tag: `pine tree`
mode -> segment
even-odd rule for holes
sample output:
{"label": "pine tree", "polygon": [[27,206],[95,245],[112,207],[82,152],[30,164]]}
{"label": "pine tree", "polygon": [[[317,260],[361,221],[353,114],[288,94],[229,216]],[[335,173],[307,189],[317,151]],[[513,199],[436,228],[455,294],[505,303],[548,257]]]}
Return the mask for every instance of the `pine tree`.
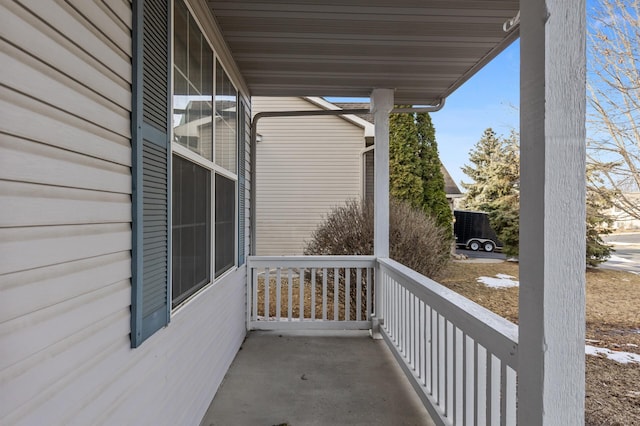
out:
{"label": "pine tree", "polygon": [[463,206],[468,209],[488,212],[491,225],[503,244],[503,252],[509,256],[517,256],[519,247],[519,156],[518,137],[514,132],[507,138],[498,137],[492,129],[488,128],[472,150],[469,159],[472,165],[465,165],[462,169],[465,174],[473,179],[472,183],[461,183],[467,191],[463,200]]}
{"label": "pine tree", "polygon": [[414,118],[412,114],[391,114],[389,126],[390,130],[390,143],[389,147],[390,161],[390,194],[399,199],[407,201],[415,208],[420,208],[422,204],[423,183],[420,176],[417,172],[419,166],[418,151],[418,133],[414,122]]}
{"label": "pine tree", "polygon": [[[519,248],[519,199],[520,195],[519,184],[519,137],[514,131],[506,138],[497,137],[491,129],[487,129],[470,154],[471,165],[464,165],[463,172],[473,179],[473,183],[461,183],[467,191],[463,203],[465,208],[488,212],[491,225],[504,245],[503,252],[509,256],[517,256]],[[588,186],[586,201],[586,261],[588,266],[596,266],[609,258],[612,249],[599,237],[603,233],[608,233],[607,226],[611,224],[611,219],[602,212],[610,206],[610,202],[599,193]],[[587,178],[594,180],[594,171],[587,169]]]}
{"label": "pine tree", "polygon": [[461,182],[462,187],[467,190],[463,203],[465,208],[476,210],[486,210],[489,203],[506,194],[503,182],[502,170],[504,166],[506,153],[504,147],[504,141],[496,136],[495,132],[490,127],[484,131],[482,138],[476,144],[469,154],[469,160],[473,165],[466,164],[462,167],[462,171],[474,181],[470,183]]}
{"label": "pine tree", "polygon": [[419,167],[421,179],[423,184],[422,199],[422,207],[435,218],[437,223],[452,234],[452,226],[453,216],[444,189],[444,177],[442,173],[442,164],[439,158],[438,148],[435,136],[435,129],[428,113],[421,113],[416,115],[416,124],[418,131],[420,154],[420,162]]}
{"label": "pine tree", "polygon": [[[605,197],[602,191],[588,184],[586,194],[586,262],[588,266],[595,267],[608,259],[611,255],[613,248],[602,240],[601,235],[611,233],[610,228],[613,222],[612,218],[605,214],[604,211],[612,206],[611,200]],[[597,182],[599,179],[596,172],[598,166],[587,165],[587,182]],[[601,181],[598,184],[603,185]]]}
{"label": "pine tree", "polygon": [[413,207],[420,208],[435,219],[438,225],[444,228],[450,233],[452,229],[452,214],[444,190],[444,178],[442,174],[435,136],[435,131],[428,113],[418,114],[391,114],[390,119],[390,194],[396,198],[408,201]]}

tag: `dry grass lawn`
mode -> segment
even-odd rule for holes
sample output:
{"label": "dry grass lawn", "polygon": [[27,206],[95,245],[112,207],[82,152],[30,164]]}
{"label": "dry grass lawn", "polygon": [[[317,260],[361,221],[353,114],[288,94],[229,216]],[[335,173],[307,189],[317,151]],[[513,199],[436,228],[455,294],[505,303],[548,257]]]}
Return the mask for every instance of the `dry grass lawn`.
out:
{"label": "dry grass lawn", "polygon": [[[591,345],[605,347],[615,350],[640,353],[640,276],[626,272],[601,269],[587,270],[587,304],[586,308],[587,336]],[[622,364],[599,357],[586,356],[586,425],[640,425],[640,364]],[[510,262],[490,264],[456,263],[450,265],[444,277],[438,280],[444,285],[513,322],[518,322],[518,288],[500,289],[490,288],[476,281],[479,276],[493,277],[497,274],[507,274],[518,278],[518,265]]]}

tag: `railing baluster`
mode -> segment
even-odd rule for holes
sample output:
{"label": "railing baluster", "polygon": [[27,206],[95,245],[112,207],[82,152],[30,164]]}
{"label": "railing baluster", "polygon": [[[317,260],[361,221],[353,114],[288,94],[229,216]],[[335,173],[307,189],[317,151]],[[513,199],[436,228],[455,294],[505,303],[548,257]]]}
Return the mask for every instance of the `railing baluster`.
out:
{"label": "railing baluster", "polygon": [[446,400],[447,396],[446,389],[447,368],[446,351],[446,321],[442,315],[438,312],[438,320],[439,354],[438,352],[439,362],[438,366],[439,370],[439,405],[446,413]]}
{"label": "railing baluster", "polygon": [[339,270],[338,268],[334,268],[334,319],[336,322],[339,318]]}
{"label": "railing baluster", "polygon": [[394,315],[395,333],[396,337],[395,341],[399,347],[401,343],[400,330],[400,309],[401,311],[400,302],[401,304],[400,295],[400,287],[394,279],[394,295],[395,303],[394,301],[395,311]]}
{"label": "railing baluster", "polygon": [[474,426],[478,424],[478,420],[480,416],[478,403],[479,395],[479,390],[481,387],[478,380],[480,376],[478,370],[479,366],[478,357],[478,344],[474,338],[473,345],[473,403],[473,415],[472,417]]}
{"label": "railing baluster", "polygon": [[424,306],[424,302],[418,299],[418,336],[419,340],[418,355],[418,373],[420,378],[420,382],[422,386],[426,386],[425,376],[424,361],[426,357],[425,354],[425,350],[426,336],[424,331],[425,329]]}
{"label": "railing baluster", "polygon": [[405,304],[403,315],[404,324],[403,325],[405,345],[405,352],[408,358],[410,357],[411,344],[410,339],[410,326],[409,322],[410,308],[410,293],[405,287],[404,291],[404,295],[403,299]]}
{"label": "railing baluster", "polygon": [[507,402],[506,403],[506,411],[505,416],[507,425],[516,425],[516,409],[517,405],[516,392],[516,388],[517,376],[515,371],[509,367],[506,367],[506,391],[504,395],[506,395]]}
{"label": "railing baluster", "polygon": [[433,349],[434,345],[433,338],[433,312],[431,306],[427,305],[427,310],[425,313],[427,320],[426,329],[429,334],[427,355],[427,359],[425,363],[427,367],[429,390],[429,394],[434,395],[433,384],[434,369],[433,368]]}
{"label": "railing baluster", "polygon": [[317,289],[316,284],[316,268],[312,268],[311,271],[311,319],[314,320],[316,319],[316,293]]}
{"label": "railing baluster", "polygon": [[447,322],[447,326],[448,332],[447,331],[449,341],[448,348],[449,351],[447,360],[449,373],[447,377],[448,387],[447,385],[448,393],[447,399],[448,403],[448,414],[455,426],[456,410],[456,401],[455,397],[456,389],[456,379],[455,375],[456,363],[456,346],[455,341],[457,337],[455,328],[451,322]]}
{"label": "railing baluster", "polygon": [[414,296],[410,291],[409,293],[409,310],[408,314],[409,336],[409,364],[415,371],[415,331],[415,309],[414,305],[415,301]]}
{"label": "railing baluster", "polygon": [[444,362],[443,371],[443,407],[445,414],[445,416],[450,417],[450,402],[449,395],[450,388],[449,384],[450,357],[449,345],[450,337],[448,322],[444,316],[442,317],[443,327],[443,364]]}
{"label": "railing baluster", "polygon": [[470,339],[463,331],[463,404],[463,426],[467,426],[470,422],[469,418],[474,419],[473,415],[469,416],[472,409],[473,396],[469,397],[469,392],[473,392],[472,374],[468,374],[474,369],[468,365],[472,360],[468,353],[470,349],[469,341]]}
{"label": "railing baluster", "polygon": [[397,322],[395,318],[398,307],[398,300],[396,296],[396,284],[392,277],[386,275],[382,280],[388,288],[390,300],[389,313],[390,328],[392,335],[393,341],[397,342],[398,340],[397,331],[396,333]]}
{"label": "railing baluster", "polygon": [[392,331],[393,322],[392,318],[394,303],[392,295],[392,283],[385,270],[381,271],[381,280],[382,284],[378,287],[386,293],[386,298],[387,302],[385,306],[384,327],[391,339],[393,340],[393,329]]}
{"label": "railing baluster", "polygon": [[490,395],[488,396],[491,400],[491,425],[499,426],[501,420],[500,416],[501,408],[501,400],[500,393],[501,385],[500,381],[501,373],[500,360],[494,355],[488,352],[488,362],[491,366],[491,380]]}
{"label": "railing baluster", "polygon": [[357,311],[356,321],[358,321],[362,320],[362,311],[361,313],[362,305],[361,301],[362,293],[362,287],[361,283],[362,277],[362,268],[357,268],[356,273],[357,290],[356,293],[356,313]]}
{"label": "railing baluster", "polygon": [[303,321],[305,316],[304,314],[305,302],[305,296],[304,298],[305,293],[304,289],[305,285],[304,278],[305,272],[305,268],[299,268],[299,317],[300,321]]}
{"label": "railing baluster", "polygon": [[258,315],[257,316],[258,308],[258,270],[254,268],[253,271],[253,285],[252,283],[253,289],[253,293],[252,314],[252,320],[256,322]]}
{"label": "railing baluster", "polygon": [[371,320],[372,308],[371,304],[372,300],[371,296],[372,288],[371,281],[372,273],[372,268],[367,268],[366,289],[366,298],[367,320]]}
{"label": "railing baluster", "polygon": [[462,352],[464,349],[463,342],[464,336],[461,329],[457,328],[454,323],[454,359],[453,382],[454,389],[453,396],[454,424],[461,424],[463,400],[462,393],[463,389],[462,380],[462,367],[463,359]]}
{"label": "railing baluster", "polygon": [[439,403],[439,357],[439,344],[438,321],[438,313],[432,309],[432,338],[433,342],[432,351],[432,365],[433,383],[432,390],[436,403]]}
{"label": "railing baluster", "polygon": [[270,268],[268,267],[266,268],[265,268],[264,291],[264,314],[263,314],[266,321],[268,321],[270,317],[269,307],[270,287]]}
{"label": "railing baluster", "polygon": [[327,279],[328,281],[327,272],[328,274],[327,268],[323,268],[322,294],[322,318],[323,320],[327,320]]}
{"label": "railing baluster", "polygon": [[406,352],[404,348],[405,343],[404,328],[403,329],[404,323],[404,315],[405,311],[404,302],[404,294],[405,290],[403,286],[397,285],[399,297],[400,304],[398,308],[398,319],[399,335],[399,339],[401,347],[400,348],[402,352],[406,355]]}
{"label": "railing baluster", "polygon": [[246,305],[245,309],[246,315],[246,326],[247,330],[251,329],[252,314],[254,305],[253,300],[253,290],[254,276],[256,272],[252,266],[247,266],[247,271],[248,275],[245,301]]}
{"label": "railing baluster", "polygon": [[282,289],[281,276],[281,267],[278,267],[276,271],[276,320],[280,322],[281,316]]}
{"label": "railing baluster", "polygon": [[500,385],[500,390],[499,394],[500,402],[500,426],[507,426],[507,381],[506,365],[504,362],[500,362],[500,377],[499,381]]}
{"label": "railing baluster", "polygon": [[349,268],[345,268],[345,308],[344,320],[349,322],[350,318],[351,296],[350,289],[350,274],[351,269]]}
{"label": "railing baluster", "polygon": [[496,401],[493,401],[492,382],[493,375],[492,374],[492,356],[487,350],[486,355],[486,391],[486,425],[488,426],[493,424],[492,422],[493,406]]}
{"label": "railing baluster", "polygon": [[293,293],[292,289],[293,285],[292,272],[292,267],[288,268],[288,289],[287,312],[287,317],[288,321],[292,321],[293,313]]}

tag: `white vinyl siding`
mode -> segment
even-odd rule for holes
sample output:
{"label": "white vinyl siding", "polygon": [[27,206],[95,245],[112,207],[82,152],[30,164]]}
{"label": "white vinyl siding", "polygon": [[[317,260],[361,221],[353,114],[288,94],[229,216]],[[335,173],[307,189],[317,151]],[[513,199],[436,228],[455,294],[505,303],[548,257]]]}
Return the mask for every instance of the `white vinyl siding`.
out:
{"label": "white vinyl siding", "polygon": [[[364,129],[337,116],[301,116],[303,117],[265,118],[259,121],[258,130],[261,140],[257,144],[257,243],[257,255],[287,255],[302,254],[305,242],[309,240],[312,233],[333,208],[343,204],[349,199],[360,199],[362,195],[361,166],[362,158],[361,154],[365,144]],[[252,102],[253,113],[268,111],[317,110],[321,108],[304,99],[293,97],[275,98],[253,97]]]}
{"label": "white vinyl siding", "polygon": [[2,83],[0,97],[0,305],[0,424],[198,424],[245,336],[245,270],[242,266],[203,291],[175,312],[168,327],[161,329],[136,349],[131,349],[130,333],[131,275],[131,70],[131,3],[125,0],[59,1],[26,0],[3,2],[0,8]]}

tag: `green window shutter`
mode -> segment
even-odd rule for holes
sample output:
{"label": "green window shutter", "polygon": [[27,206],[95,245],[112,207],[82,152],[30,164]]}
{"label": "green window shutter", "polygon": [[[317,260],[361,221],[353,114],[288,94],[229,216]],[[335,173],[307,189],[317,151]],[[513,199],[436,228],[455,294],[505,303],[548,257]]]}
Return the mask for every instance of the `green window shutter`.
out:
{"label": "green window shutter", "polygon": [[132,199],[133,218],[132,265],[131,345],[137,347],[150,336],[169,322],[170,247],[170,170],[171,152],[169,139],[170,95],[169,76],[170,64],[169,45],[170,3],[165,0],[133,0],[133,28],[132,139],[133,162],[132,171],[133,192]]}
{"label": "green window shutter", "polygon": [[245,156],[246,142],[250,133],[250,128],[248,124],[250,121],[249,113],[244,101],[240,101],[239,114],[238,163],[238,230],[238,266],[243,265],[245,261],[245,185]]}

